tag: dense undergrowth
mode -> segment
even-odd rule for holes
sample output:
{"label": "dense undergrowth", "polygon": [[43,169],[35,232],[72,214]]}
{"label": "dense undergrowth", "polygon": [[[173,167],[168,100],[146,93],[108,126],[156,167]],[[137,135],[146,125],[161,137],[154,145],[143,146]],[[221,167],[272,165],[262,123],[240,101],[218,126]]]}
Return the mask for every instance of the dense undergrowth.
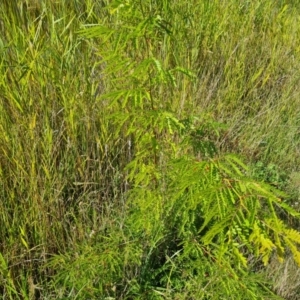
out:
{"label": "dense undergrowth", "polygon": [[300,105],[299,88],[299,6],[292,1],[159,1],[155,0],[101,1],[5,1],[0,3],[0,198],[0,293],[3,299],[289,299],[299,299],[299,277],[300,253],[297,248],[300,242],[298,205],[300,175],[299,128]]}

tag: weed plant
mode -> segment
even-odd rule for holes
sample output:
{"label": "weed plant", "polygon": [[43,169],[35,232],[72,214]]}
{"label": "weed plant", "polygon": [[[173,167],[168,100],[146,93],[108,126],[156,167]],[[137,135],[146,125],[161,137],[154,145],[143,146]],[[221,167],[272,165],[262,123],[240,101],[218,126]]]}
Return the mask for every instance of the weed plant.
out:
{"label": "weed plant", "polygon": [[275,268],[298,275],[300,233],[295,228],[299,218],[296,203],[298,185],[300,100],[299,93],[299,5],[291,1],[158,1],[152,0],[100,1],[2,0],[0,6],[0,238],[0,293],[4,299],[266,299],[277,298],[296,299],[299,288],[296,281],[282,280],[281,275],[272,276]]}

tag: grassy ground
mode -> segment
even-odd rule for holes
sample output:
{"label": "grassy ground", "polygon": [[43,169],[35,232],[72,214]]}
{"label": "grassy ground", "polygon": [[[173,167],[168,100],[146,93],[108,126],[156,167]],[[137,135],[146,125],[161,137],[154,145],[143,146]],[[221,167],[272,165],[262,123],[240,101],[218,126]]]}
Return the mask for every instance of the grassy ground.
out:
{"label": "grassy ground", "polygon": [[[198,131],[194,137],[194,148],[201,147],[196,160],[205,161],[205,157],[231,152],[238,153],[250,167],[251,176],[259,181],[265,181],[289,194],[285,201],[297,209],[300,183],[300,88],[299,5],[289,1],[190,1],[50,1],[3,1],[0,5],[0,192],[0,289],[4,299],[88,299],[193,299],[197,293],[198,299],[220,299],[218,284],[233,289],[234,285],[220,266],[202,261],[203,274],[194,274],[184,258],[175,256],[178,241],[170,239],[168,245],[164,244],[166,232],[145,221],[155,212],[146,206],[139,222],[151,227],[153,245],[140,237],[133,218],[132,207],[125,202],[133,197],[148,199],[147,193],[137,194],[137,187],[150,186],[154,191],[158,186],[157,199],[167,191],[167,187],[172,178],[159,171],[170,167],[167,163],[169,157],[179,158],[189,154],[180,144],[179,130],[192,118],[196,119]],[[297,299],[299,288],[297,282],[282,279],[300,275],[289,255],[287,261],[281,265],[274,259],[268,269],[263,269],[274,282],[265,284],[286,299]],[[159,276],[163,289],[151,293],[155,280],[148,274],[158,269],[161,273],[168,272],[157,267],[152,255],[169,262],[168,276]],[[242,275],[250,283],[249,294],[257,292],[262,299],[268,299],[262,286],[261,271]],[[174,248],[169,257],[159,252],[162,247]],[[138,178],[135,162],[142,163],[143,174]],[[185,271],[188,279],[189,286],[182,287]],[[285,217],[285,221],[297,227],[297,222]],[[199,283],[207,292],[199,293]]]}

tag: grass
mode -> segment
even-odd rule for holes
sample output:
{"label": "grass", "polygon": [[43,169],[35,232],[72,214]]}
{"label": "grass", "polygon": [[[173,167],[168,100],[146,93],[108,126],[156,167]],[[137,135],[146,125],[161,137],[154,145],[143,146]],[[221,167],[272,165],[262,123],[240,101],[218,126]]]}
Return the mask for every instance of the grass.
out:
{"label": "grass", "polygon": [[[167,189],[171,182],[176,182],[175,169],[184,179],[183,166],[168,164],[173,160],[192,155],[185,141],[192,141],[196,158],[200,162],[215,154],[238,153],[250,167],[251,176],[279,187],[290,195],[286,202],[293,205],[299,200],[299,185],[296,175],[300,172],[299,131],[300,102],[299,77],[299,5],[285,1],[265,1],[261,4],[250,1],[121,1],[24,1],[15,2],[3,1],[0,5],[0,205],[0,289],[4,299],[110,299],[193,299],[219,299],[226,289],[238,298],[243,288],[235,290],[236,280],[230,281],[228,274],[235,274],[229,264],[216,265],[212,253],[193,248],[192,260],[199,263],[195,269],[181,253],[192,246],[179,244],[186,239],[167,224],[174,224],[171,216],[153,208],[176,196],[175,188]],[[298,276],[296,269],[290,270],[291,261],[289,256],[283,266],[271,260],[272,267],[265,270],[274,282],[263,284],[267,277],[250,271],[239,275],[248,284],[244,295],[251,299],[251,293],[260,293],[261,300],[271,296],[266,286],[287,299],[297,299],[296,287],[280,275],[272,276],[273,269]],[[191,137],[181,140],[180,131],[190,130]],[[179,212],[178,223],[188,216]],[[188,159],[181,162],[192,167]],[[197,188],[189,187],[198,196]],[[173,233],[174,239],[165,237]]]}

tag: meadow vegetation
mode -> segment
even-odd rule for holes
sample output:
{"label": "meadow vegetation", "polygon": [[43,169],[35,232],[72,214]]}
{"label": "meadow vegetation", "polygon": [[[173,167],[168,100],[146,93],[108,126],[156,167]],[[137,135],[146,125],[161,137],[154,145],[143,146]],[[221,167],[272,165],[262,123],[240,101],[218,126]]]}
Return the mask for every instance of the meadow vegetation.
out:
{"label": "meadow vegetation", "polygon": [[0,288],[2,299],[291,299],[300,299],[299,269],[300,261],[299,203],[300,191],[300,28],[299,21],[300,5],[293,1],[216,1],[118,0],[82,1],[26,0],[16,1],[2,0],[0,6]]}

